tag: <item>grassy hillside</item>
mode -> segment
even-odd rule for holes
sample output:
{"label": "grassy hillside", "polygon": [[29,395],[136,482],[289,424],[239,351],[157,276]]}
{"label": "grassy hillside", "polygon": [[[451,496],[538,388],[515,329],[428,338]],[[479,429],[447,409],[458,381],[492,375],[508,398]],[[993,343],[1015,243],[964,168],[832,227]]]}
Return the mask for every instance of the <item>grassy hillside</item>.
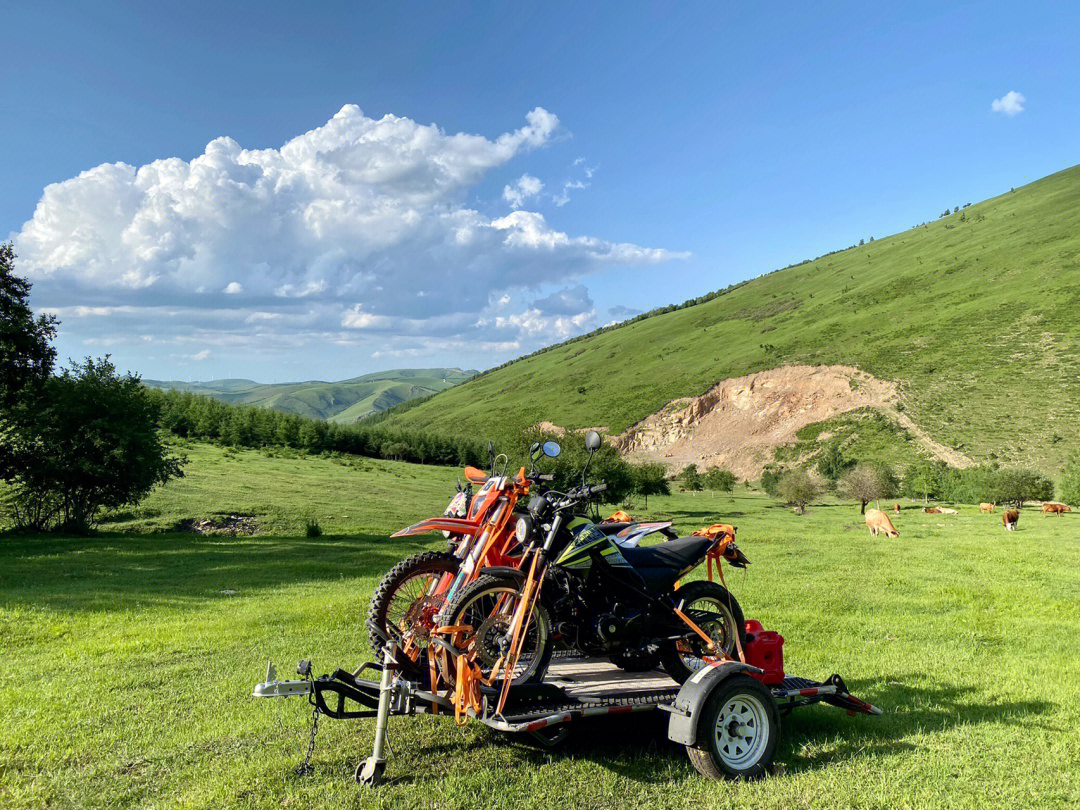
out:
{"label": "grassy hillside", "polygon": [[[752,567],[727,581],[748,615],[783,634],[787,671],[816,679],[839,671],[855,693],[884,709],[882,717],[850,717],[826,705],[798,710],[784,719],[776,759],[787,771],[758,782],[717,785],[697,776],[681,747],[667,741],[667,715],[659,712],[582,721],[564,746],[548,751],[474,723],[459,729],[450,718],[391,718],[387,783],[372,794],[352,782],[353,767],[370,752],[374,720],[320,721],[310,776],[292,773],[306,747],[311,708],[303,698],[276,703],[249,696],[271,656],[286,678],[299,658],[313,658],[317,673],[356,667],[370,655],[363,626],[366,606],[380,575],[404,555],[442,545],[440,537],[387,538],[389,532],[442,508],[458,470],[385,462],[348,463],[312,455],[293,458],[191,444],[189,471],[92,537],[0,536],[0,717],[0,806],[7,810],[50,808],[341,808],[488,807],[492,810],[559,807],[604,808],[891,808],[1076,807],[1080,799],[1080,685],[1074,676],[1079,619],[1072,596],[1080,586],[1076,515],[1045,519],[1025,508],[1015,539],[1041,552],[1017,556],[995,516],[967,507],[954,516],[926,515],[911,505],[895,518],[902,540],[869,539],[853,503],[819,502],[804,517],[740,486],[733,496],[704,493],[649,498],[651,516],[670,516],[683,532],[722,517],[735,523]],[[255,514],[262,531],[253,537],[204,537],[182,532],[156,533],[183,520],[236,511]],[[314,516],[328,532],[320,538],[303,538],[303,525]]]}
{"label": "grassy hillside", "polygon": [[902,385],[904,411],[935,440],[975,458],[1056,468],[1080,441],[1080,169],[1075,167],[925,225],[757,278],[705,303],[651,317],[558,346],[479,377],[390,418],[389,424],[423,425],[447,431],[485,431],[493,420],[547,420],[569,427],[604,425],[618,433],[677,397],[701,394],[722,379],[792,363],[849,364]]}
{"label": "grassy hillside", "polygon": [[229,379],[190,383],[177,381],[143,380],[147,386],[185,391],[211,396],[225,402],[271,408],[279,411],[344,423],[350,423],[370,414],[392,407],[415,397],[426,396],[445,390],[467,379],[477,372],[457,369],[436,368],[432,369],[402,369],[374,373],[338,382],[315,381],[275,384],[261,384],[247,379]]}

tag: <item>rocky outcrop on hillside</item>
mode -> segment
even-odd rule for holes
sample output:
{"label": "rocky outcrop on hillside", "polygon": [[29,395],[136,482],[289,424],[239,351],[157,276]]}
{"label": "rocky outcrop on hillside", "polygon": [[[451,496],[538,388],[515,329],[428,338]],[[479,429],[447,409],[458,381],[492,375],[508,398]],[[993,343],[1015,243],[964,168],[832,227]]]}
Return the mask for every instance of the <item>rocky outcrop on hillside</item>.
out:
{"label": "rocky outcrop on hillside", "polygon": [[632,458],[661,461],[669,464],[673,472],[693,462],[700,467],[722,466],[744,479],[756,479],[772,459],[774,448],[794,441],[799,429],[851,410],[868,407],[892,410],[899,396],[896,384],[878,379],[853,367],[792,365],[724,380],[700,396],[676,399],[612,440],[621,451]]}

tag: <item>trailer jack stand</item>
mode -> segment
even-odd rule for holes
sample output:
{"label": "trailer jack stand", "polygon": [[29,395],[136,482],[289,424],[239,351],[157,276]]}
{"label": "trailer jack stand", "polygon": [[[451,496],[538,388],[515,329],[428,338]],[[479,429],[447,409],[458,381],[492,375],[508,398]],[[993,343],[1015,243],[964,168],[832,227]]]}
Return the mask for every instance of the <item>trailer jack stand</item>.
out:
{"label": "trailer jack stand", "polygon": [[395,656],[395,646],[392,642],[385,645],[383,666],[381,676],[379,701],[376,718],[376,725],[372,755],[357,767],[354,777],[356,782],[373,788],[378,786],[382,780],[386,764],[384,753],[387,735],[387,724],[391,706],[394,674],[398,668]]}

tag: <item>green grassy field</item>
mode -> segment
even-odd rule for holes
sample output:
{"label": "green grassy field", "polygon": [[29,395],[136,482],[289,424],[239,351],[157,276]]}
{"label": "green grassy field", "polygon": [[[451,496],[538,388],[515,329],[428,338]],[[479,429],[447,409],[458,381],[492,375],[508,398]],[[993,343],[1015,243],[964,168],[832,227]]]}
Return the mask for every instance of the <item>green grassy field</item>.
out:
{"label": "green grassy field", "polygon": [[794,363],[848,364],[901,385],[906,413],[936,441],[984,461],[1035,466],[1053,473],[1080,442],[1080,233],[1075,220],[1080,200],[1080,167],[1074,167],[928,224],[753,280],[708,302],[631,323],[582,340],[566,343],[468,382],[392,418],[390,423],[461,432],[489,431],[505,420],[528,425],[545,419],[568,428],[603,425],[618,433],[677,397],[699,395],[723,379]]}
{"label": "green grassy field", "polygon": [[[583,722],[562,750],[542,751],[474,724],[462,729],[440,718],[391,719],[389,784],[369,793],[350,781],[355,763],[369,753],[372,721],[322,721],[310,777],[295,777],[310,711],[305,702],[257,700],[249,696],[272,656],[284,678],[298,658],[312,657],[318,672],[357,665],[368,653],[361,621],[377,577],[401,556],[438,543],[387,540],[388,532],[443,508],[457,471],[385,462],[279,457],[192,445],[188,473],[90,538],[0,536],[0,808],[205,807],[209,808],[472,807],[742,807],[1075,807],[1080,801],[1080,652],[1080,515],[1046,518],[1027,508],[1014,535],[1002,531],[999,514],[926,515],[911,504],[896,518],[899,540],[870,539],[851,503],[817,503],[802,517],[740,486],[734,497],[699,493],[650,498],[648,515],[671,515],[685,531],[721,518],[734,522],[752,567],[727,579],[747,613],[784,634],[787,671],[815,678],[839,671],[856,694],[884,708],[884,717],[850,717],[831,707],[807,708],[785,720],[777,758],[787,772],[756,784],[717,784],[698,777],[681,749],[666,740],[664,715]],[[237,512],[256,514],[265,533],[251,538],[200,537],[166,530],[181,520]],[[300,529],[308,518],[316,518],[328,534],[307,540]]]}
{"label": "green grassy field", "polygon": [[242,379],[230,379],[191,383],[176,381],[144,380],[145,384],[151,387],[188,391],[213,397],[232,404],[253,405],[308,417],[349,424],[364,416],[392,407],[415,397],[426,396],[445,390],[467,379],[477,372],[457,369],[436,368],[432,369],[401,369],[373,373],[337,382],[312,381],[292,383],[264,384]]}

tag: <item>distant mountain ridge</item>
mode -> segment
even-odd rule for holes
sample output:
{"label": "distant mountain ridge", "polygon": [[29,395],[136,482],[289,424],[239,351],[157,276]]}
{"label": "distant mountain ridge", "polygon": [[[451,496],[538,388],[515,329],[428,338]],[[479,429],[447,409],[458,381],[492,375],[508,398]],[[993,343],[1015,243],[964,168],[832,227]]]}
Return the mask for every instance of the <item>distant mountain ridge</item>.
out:
{"label": "distant mountain ridge", "polygon": [[290,383],[263,384],[247,379],[225,379],[200,382],[168,381],[144,379],[143,383],[148,387],[189,392],[207,396],[232,404],[252,405],[339,423],[352,423],[369,415],[417,397],[430,395],[450,388],[476,375],[478,371],[453,368],[431,368],[427,369],[397,369],[372,373],[336,382],[314,380]]}

